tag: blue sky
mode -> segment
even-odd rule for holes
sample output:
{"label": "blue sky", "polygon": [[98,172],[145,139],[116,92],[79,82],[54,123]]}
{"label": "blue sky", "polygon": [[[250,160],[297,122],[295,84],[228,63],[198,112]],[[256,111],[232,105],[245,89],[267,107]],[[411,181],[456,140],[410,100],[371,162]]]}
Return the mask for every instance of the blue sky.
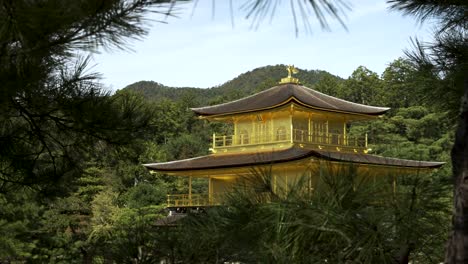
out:
{"label": "blue sky", "polygon": [[[129,46],[132,51],[124,50],[102,51],[98,54],[93,55],[93,70],[102,73],[102,83],[108,88],[115,90],[141,80],[154,81],[170,86],[182,87],[186,86],[206,88],[222,84],[245,72],[262,66],[280,64],[293,64],[302,69],[321,69],[346,79],[360,64],[380,74],[390,62],[403,55],[403,50],[411,47],[410,37],[417,37],[425,41],[430,41],[431,29],[429,25],[421,26],[413,17],[404,17],[401,13],[388,10],[388,4],[379,0],[360,0],[350,1],[353,10],[346,12],[345,22],[347,31],[335,21],[330,19],[331,31],[322,31],[313,16],[310,20],[313,33],[308,33],[299,25],[299,36],[296,37],[292,14],[287,0],[282,0],[271,22],[267,19],[256,29],[252,29],[252,20],[245,19],[245,11],[240,10],[240,4],[248,0],[234,0],[234,16],[230,16],[229,0],[215,0],[214,18],[212,0],[199,0],[197,7],[193,10],[193,4],[184,4],[178,12],[178,18],[163,19],[168,23],[153,22],[149,24],[150,28],[149,34],[141,40],[131,41]],[[155,20],[162,17],[150,17]],[[230,21],[234,19],[234,28]]]}

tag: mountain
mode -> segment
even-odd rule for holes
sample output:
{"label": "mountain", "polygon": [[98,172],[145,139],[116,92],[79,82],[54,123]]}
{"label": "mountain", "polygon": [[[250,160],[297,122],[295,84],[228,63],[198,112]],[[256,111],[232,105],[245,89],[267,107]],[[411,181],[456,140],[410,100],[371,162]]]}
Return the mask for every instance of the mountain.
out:
{"label": "mountain", "polygon": [[[246,72],[231,80],[221,85],[205,89],[190,87],[171,87],[152,81],[142,81],[131,84],[124,88],[130,90],[143,94],[148,100],[162,100],[166,99],[174,101],[182,100],[186,101],[190,101],[192,106],[210,105],[224,102],[241,98],[275,86],[280,79],[287,76],[286,65],[275,65],[257,68],[251,71]],[[297,69],[300,71],[293,77],[297,77],[306,86],[311,88],[325,76],[335,78],[341,81],[342,79],[325,71],[317,70],[309,70]]]}

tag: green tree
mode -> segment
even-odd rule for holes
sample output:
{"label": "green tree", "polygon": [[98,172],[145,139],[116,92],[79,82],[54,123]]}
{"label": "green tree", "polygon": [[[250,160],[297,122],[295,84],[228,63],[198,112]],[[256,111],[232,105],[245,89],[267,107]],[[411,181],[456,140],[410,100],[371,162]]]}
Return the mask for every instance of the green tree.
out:
{"label": "green tree", "polygon": [[441,1],[397,0],[389,1],[392,8],[416,17],[422,22],[428,19],[434,19],[437,24],[435,31],[433,43],[422,44],[416,40],[416,50],[407,54],[412,61],[418,66],[419,71],[428,81],[425,88],[432,102],[442,108],[450,111],[453,117],[457,117],[458,123],[455,135],[455,141],[451,153],[451,157],[453,172],[454,194],[454,211],[451,237],[448,242],[445,263],[468,263],[468,186],[466,182],[468,171],[468,47],[468,41],[466,36],[468,27],[468,16],[467,12],[468,6],[466,2],[457,0]]}
{"label": "green tree", "polygon": [[376,73],[371,71],[363,66],[359,66],[352,74],[343,84],[343,93],[344,99],[354,102],[362,104],[371,105],[381,105],[382,87],[382,82]]}
{"label": "green tree", "polygon": [[383,85],[383,91],[385,99],[382,103],[386,106],[393,108],[410,107],[423,101],[421,97],[424,97],[420,90],[421,85],[417,77],[418,76],[416,67],[408,59],[399,58],[398,59],[390,63],[383,73],[382,75]]}
{"label": "green tree", "polygon": [[90,212],[86,202],[93,198],[94,189],[76,184],[80,179],[88,161],[92,156],[102,154],[103,146],[129,144],[147,127],[151,118],[151,112],[141,100],[129,94],[119,94],[112,96],[101,87],[98,75],[87,71],[88,58],[79,56],[100,48],[124,48],[127,40],[142,36],[145,32],[144,16],[152,11],[166,15],[171,9],[170,1],[145,0],[123,1],[21,1],[0,1],[0,112],[0,189],[2,233],[8,234],[2,242],[0,261],[34,259],[53,262],[75,259],[85,247],[81,245],[86,239],[87,218]]}
{"label": "green tree", "polygon": [[[38,228],[37,223],[39,219],[37,216],[41,210],[40,206],[30,201],[35,197],[34,192],[28,191],[27,190],[19,193],[10,193],[0,196],[0,260],[3,262],[10,262],[21,261],[32,256],[31,252],[36,246],[34,239],[23,239],[26,237],[30,238],[30,231]],[[21,206],[16,205],[21,204]]]}
{"label": "green tree", "polygon": [[[74,170],[87,152],[91,152],[98,140],[114,143],[125,143],[135,136],[148,122],[150,113],[144,111],[134,98],[125,95],[109,96],[98,82],[98,75],[86,72],[88,58],[81,58],[78,54],[95,50],[99,47],[122,48],[128,39],[141,36],[145,33],[143,16],[148,13],[149,9],[168,1],[137,0],[133,1],[0,1],[0,79],[3,80],[0,90],[0,142],[2,146],[0,153],[0,187],[3,192],[25,185],[43,188],[45,192],[52,194],[68,186],[60,183],[73,175]],[[171,6],[157,8],[154,12],[165,13]]]}
{"label": "green tree", "polygon": [[139,208],[154,205],[158,205],[165,204],[166,201],[167,189],[160,185],[156,186],[152,184],[145,183],[141,183],[129,189],[126,194],[125,201],[126,205],[130,208]]}
{"label": "green tree", "polygon": [[329,95],[336,97],[342,98],[344,97],[343,90],[343,81],[342,81],[335,76],[334,76],[330,74],[324,74],[322,78],[313,86],[314,89],[323,93]]}

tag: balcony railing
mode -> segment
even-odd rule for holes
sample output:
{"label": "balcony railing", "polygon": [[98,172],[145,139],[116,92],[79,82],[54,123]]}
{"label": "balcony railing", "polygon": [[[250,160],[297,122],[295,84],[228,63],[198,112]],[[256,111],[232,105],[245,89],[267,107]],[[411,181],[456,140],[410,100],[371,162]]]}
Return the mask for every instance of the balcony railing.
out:
{"label": "balcony railing", "polygon": [[291,133],[286,133],[278,135],[268,134],[263,134],[247,135],[243,134],[237,135],[227,135],[218,136],[213,133],[213,148],[220,147],[238,146],[243,145],[252,145],[266,143],[289,142],[291,137]]}
{"label": "balcony railing", "polygon": [[[207,192],[203,194],[183,194],[167,195],[167,207],[172,208],[195,207],[205,207],[221,205],[225,199],[225,198],[228,193],[214,193],[210,196]],[[257,202],[262,203],[266,203],[271,201],[271,193],[261,192],[263,193],[256,193],[252,198]]]}
{"label": "balcony railing", "polygon": [[284,131],[284,133],[271,134],[271,133],[247,135],[248,134],[232,135],[220,135],[213,134],[213,138],[212,145],[213,149],[220,148],[242,146],[256,145],[259,144],[284,142],[313,144],[326,145],[330,145],[340,147],[340,146],[356,148],[367,148],[367,133],[363,136],[350,136],[338,133],[314,132],[315,131],[310,132],[306,130],[294,129],[292,134],[288,131]]}
{"label": "balcony railing", "polygon": [[320,144],[338,146],[352,147],[363,148],[367,148],[367,133],[363,136],[359,137],[355,136],[349,136],[344,134],[336,133],[309,133],[305,130],[294,129],[292,138],[293,142],[304,143]]}
{"label": "balcony railing", "polygon": [[210,194],[204,193],[206,194],[181,194],[167,195],[167,207],[190,207],[211,206],[220,205],[222,198],[222,194],[212,194],[210,198]]}

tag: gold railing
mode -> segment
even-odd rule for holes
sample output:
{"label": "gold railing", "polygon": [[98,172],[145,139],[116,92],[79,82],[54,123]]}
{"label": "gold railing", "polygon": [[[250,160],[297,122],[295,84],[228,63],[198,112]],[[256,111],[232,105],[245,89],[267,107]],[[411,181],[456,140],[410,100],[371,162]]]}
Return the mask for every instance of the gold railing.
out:
{"label": "gold railing", "polygon": [[349,136],[345,134],[320,132],[310,132],[306,130],[294,129],[292,135],[289,130],[283,133],[271,134],[271,133],[248,135],[244,134],[236,135],[225,135],[219,136],[213,133],[212,144],[213,149],[228,147],[244,146],[268,143],[289,142],[316,144],[351,147],[358,148],[367,148],[367,134],[358,137],[354,136]]}
{"label": "gold railing", "polygon": [[210,195],[206,193],[207,194],[179,194],[167,195],[167,207],[190,207],[207,206],[211,206],[220,205],[222,200],[222,194],[214,194]]}
{"label": "gold railing", "polygon": [[238,146],[247,145],[252,145],[265,143],[269,143],[286,142],[291,140],[291,136],[290,133],[286,133],[282,134],[274,135],[270,133],[261,133],[263,134],[247,135],[243,134],[237,135],[226,135],[218,136],[215,134],[213,134],[213,148],[220,147]]}
{"label": "gold railing", "polygon": [[359,137],[353,136],[349,136],[344,134],[336,133],[309,133],[305,130],[293,129],[293,142],[304,143],[320,144],[329,145],[350,147],[367,148],[367,133],[363,136]]}

